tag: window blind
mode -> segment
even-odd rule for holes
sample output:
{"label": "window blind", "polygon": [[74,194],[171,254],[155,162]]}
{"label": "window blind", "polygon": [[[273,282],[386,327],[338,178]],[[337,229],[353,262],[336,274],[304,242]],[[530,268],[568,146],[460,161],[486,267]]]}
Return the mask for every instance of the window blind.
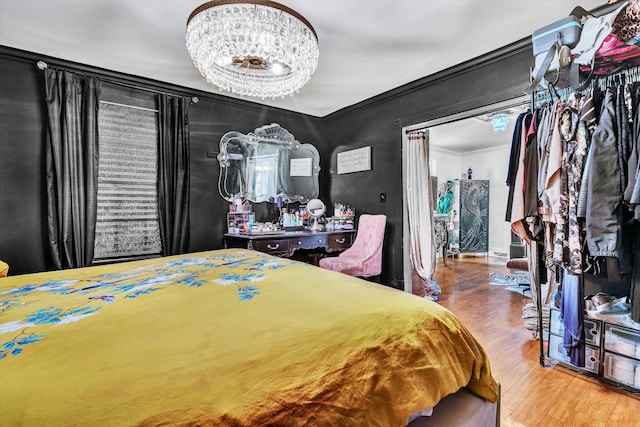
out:
{"label": "window blind", "polygon": [[117,258],[129,258],[161,254],[161,245],[158,209],[157,176],[158,116],[156,111],[137,107],[101,102],[99,112],[99,152],[97,214],[94,261]]}

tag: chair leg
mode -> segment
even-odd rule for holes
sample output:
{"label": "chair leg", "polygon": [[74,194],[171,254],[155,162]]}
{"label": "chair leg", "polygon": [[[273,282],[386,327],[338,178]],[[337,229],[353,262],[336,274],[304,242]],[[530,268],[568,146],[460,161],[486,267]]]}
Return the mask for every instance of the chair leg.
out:
{"label": "chair leg", "polygon": [[312,253],[307,256],[313,260],[313,265],[318,266],[319,266],[319,260],[325,257],[325,255],[321,253]]}

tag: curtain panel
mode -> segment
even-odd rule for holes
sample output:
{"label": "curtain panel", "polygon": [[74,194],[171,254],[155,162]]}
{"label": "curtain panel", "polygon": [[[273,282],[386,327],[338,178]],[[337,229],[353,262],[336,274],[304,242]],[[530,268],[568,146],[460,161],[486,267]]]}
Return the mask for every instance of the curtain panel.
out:
{"label": "curtain panel", "polygon": [[44,72],[45,80],[45,100],[47,108],[48,122],[46,137],[47,227],[52,261],[56,269],[84,267],[91,264],[93,259],[97,200],[98,140],[98,99],[100,91],[100,81],[66,71],[47,68]]}
{"label": "curtain panel", "polygon": [[158,170],[158,204],[163,256],[174,255],[187,252],[189,244],[189,191],[190,187],[189,170],[189,153],[190,145],[188,115],[188,101],[183,98],[160,94],[159,99],[159,129]]}
{"label": "curtain panel", "polygon": [[407,199],[410,242],[410,260],[413,269],[423,281],[423,285],[428,298],[439,299],[440,288],[432,280],[436,262],[436,255],[430,172],[428,158],[428,136],[427,131],[421,131],[408,132],[407,157]]}

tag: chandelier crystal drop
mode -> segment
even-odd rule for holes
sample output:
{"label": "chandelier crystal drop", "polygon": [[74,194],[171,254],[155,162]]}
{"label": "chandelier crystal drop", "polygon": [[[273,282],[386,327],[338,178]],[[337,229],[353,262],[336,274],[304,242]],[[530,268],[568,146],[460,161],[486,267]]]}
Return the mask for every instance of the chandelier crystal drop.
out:
{"label": "chandelier crystal drop", "polygon": [[311,77],[318,65],[319,53],[317,36],[311,24],[302,16],[288,7],[272,1],[258,0],[215,0],[201,5],[192,12],[187,22],[186,41],[187,50],[201,74],[211,83],[224,90],[243,96],[266,98],[284,97],[298,91]]}

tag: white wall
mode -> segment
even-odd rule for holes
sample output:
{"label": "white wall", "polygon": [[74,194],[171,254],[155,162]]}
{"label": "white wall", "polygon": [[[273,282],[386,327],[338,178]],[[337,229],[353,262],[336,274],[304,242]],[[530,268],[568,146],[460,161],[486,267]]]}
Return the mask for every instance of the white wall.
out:
{"label": "white wall", "polygon": [[462,172],[462,156],[458,153],[431,146],[429,150],[430,160],[430,171],[432,176],[438,176],[438,185],[451,179],[459,179]]}
{"label": "white wall", "polygon": [[508,195],[508,188],[505,184],[509,160],[510,146],[503,146],[495,148],[474,151],[461,154],[434,147],[430,147],[430,163],[432,175],[438,176],[438,184],[450,179],[459,179],[462,173],[466,173],[468,167],[473,170],[473,179],[490,180],[489,221],[489,249],[491,254],[501,254],[508,256],[511,239],[509,223],[505,221],[505,214]]}
{"label": "white wall", "polygon": [[510,224],[504,220],[509,190],[506,184],[510,150],[510,146],[504,146],[495,148],[465,153],[462,157],[463,172],[471,167],[473,171],[473,179],[482,179],[490,181],[489,226],[489,244],[490,252],[497,253],[503,253],[508,256],[511,239],[511,231]]}

